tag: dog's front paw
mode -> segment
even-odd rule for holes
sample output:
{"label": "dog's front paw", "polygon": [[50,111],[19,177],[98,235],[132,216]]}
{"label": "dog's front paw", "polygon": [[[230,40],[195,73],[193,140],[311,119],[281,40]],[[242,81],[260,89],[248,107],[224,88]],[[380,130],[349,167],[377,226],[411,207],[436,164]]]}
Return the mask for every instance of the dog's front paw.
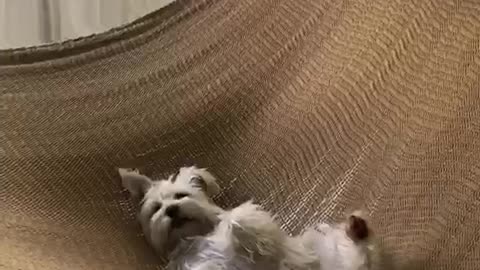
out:
{"label": "dog's front paw", "polygon": [[317,225],[316,228],[317,231],[323,234],[329,233],[332,229],[331,225],[330,225],[326,223],[321,223]]}
{"label": "dog's front paw", "polygon": [[262,210],[262,207],[249,201],[235,208],[229,212],[226,220],[230,223],[232,236],[236,239],[238,246],[246,250],[250,253],[265,256],[276,256],[280,250],[285,236],[283,232],[275,222],[272,216],[266,211]]}
{"label": "dog's front paw", "polygon": [[256,231],[261,230],[269,226],[276,226],[272,218],[268,212],[264,211],[260,205],[255,204],[251,201],[249,201],[231,210],[229,214],[229,218],[234,225],[241,227],[245,230],[249,230],[251,229]]}

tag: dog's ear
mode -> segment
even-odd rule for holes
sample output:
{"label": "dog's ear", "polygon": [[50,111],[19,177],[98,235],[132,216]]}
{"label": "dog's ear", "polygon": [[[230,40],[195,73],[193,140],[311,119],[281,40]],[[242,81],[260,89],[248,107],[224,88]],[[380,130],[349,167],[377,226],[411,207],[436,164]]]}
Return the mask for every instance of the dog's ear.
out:
{"label": "dog's ear", "polygon": [[121,175],[122,183],[123,187],[129,191],[132,197],[139,198],[143,197],[147,191],[152,185],[152,180],[146,176],[139,173],[139,171],[134,169],[119,168],[118,170],[120,177]]}
{"label": "dog's ear", "polygon": [[202,189],[208,196],[213,196],[219,193],[220,189],[219,185],[217,184],[216,179],[211,173],[206,170],[208,169],[196,169],[195,171],[195,175],[192,176],[189,181],[192,186]]}

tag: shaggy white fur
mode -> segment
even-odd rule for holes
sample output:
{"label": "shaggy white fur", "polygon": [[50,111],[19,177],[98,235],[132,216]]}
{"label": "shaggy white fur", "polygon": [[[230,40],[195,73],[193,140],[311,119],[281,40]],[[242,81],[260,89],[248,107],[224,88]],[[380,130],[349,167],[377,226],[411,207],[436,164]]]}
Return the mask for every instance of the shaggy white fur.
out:
{"label": "shaggy white fur", "polygon": [[336,224],[321,224],[298,236],[290,237],[281,229],[269,213],[250,201],[230,210],[224,210],[214,204],[210,198],[220,190],[214,178],[207,170],[194,167],[184,167],[167,179],[154,181],[135,170],[119,169],[123,185],[133,196],[143,200],[139,215],[139,219],[148,242],[155,248],[160,255],[168,255],[170,259],[169,265],[170,269],[199,270],[258,270],[262,269],[283,270],[371,270],[382,268],[380,253],[372,238],[370,231],[364,218],[360,213],[353,213],[344,222]]}

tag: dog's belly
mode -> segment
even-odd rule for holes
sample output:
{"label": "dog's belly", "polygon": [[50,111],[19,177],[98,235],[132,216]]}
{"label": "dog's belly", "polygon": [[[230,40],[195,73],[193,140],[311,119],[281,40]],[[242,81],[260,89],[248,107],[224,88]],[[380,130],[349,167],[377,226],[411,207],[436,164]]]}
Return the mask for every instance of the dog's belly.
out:
{"label": "dog's belly", "polygon": [[280,270],[277,258],[254,258],[230,251],[228,249],[220,249],[213,242],[202,237],[198,237],[188,241],[184,241],[177,249],[171,259],[168,269],[183,270],[268,270]]}

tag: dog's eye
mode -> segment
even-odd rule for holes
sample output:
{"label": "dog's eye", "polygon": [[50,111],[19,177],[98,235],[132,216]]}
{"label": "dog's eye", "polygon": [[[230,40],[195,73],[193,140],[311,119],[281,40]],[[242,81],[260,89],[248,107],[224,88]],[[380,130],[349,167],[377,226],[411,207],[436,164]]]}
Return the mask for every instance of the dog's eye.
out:
{"label": "dog's eye", "polygon": [[176,193],[174,196],[175,199],[177,200],[181,199],[185,197],[187,197],[191,194],[185,193]]}

